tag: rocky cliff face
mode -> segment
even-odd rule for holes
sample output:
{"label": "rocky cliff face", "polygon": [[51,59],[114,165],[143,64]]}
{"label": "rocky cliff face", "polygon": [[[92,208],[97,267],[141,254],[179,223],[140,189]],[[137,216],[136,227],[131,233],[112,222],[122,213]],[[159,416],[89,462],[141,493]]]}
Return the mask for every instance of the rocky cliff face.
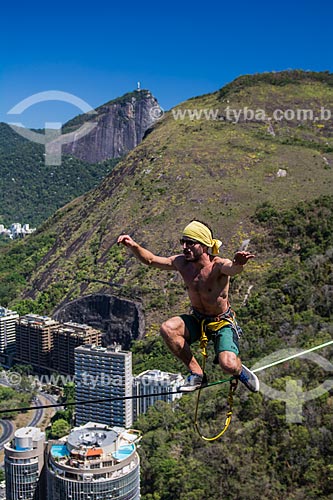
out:
{"label": "rocky cliff face", "polygon": [[140,303],[105,294],[93,294],[73,301],[68,303],[55,312],[54,318],[63,322],[72,321],[87,324],[102,331],[102,345],[107,346],[116,343],[121,345],[123,349],[128,350],[133,340],[140,339],[144,336],[145,324],[143,312]]}
{"label": "rocky cliff face", "polygon": [[[137,90],[107,103],[96,109],[96,113],[91,115],[81,115],[67,123],[64,127],[64,132],[69,135],[72,134],[74,140],[66,145],[66,135],[62,135],[62,149],[63,153],[69,154],[90,163],[96,163],[111,158],[117,158],[126,154],[141,142],[145,132],[154,122],[160,108],[157,99],[147,90]],[[80,138],[78,138],[75,132],[85,124],[90,124],[95,121],[97,124],[89,133]]]}

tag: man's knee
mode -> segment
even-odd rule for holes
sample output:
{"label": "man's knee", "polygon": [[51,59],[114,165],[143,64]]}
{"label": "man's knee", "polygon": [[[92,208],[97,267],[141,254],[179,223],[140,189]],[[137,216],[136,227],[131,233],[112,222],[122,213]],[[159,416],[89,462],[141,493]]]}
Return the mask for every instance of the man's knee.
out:
{"label": "man's knee", "polygon": [[175,338],[176,336],[180,336],[184,337],[185,335],[185,327],[184,323],[180,317],[173,317],[163,322],[160,328],[160,333],[163,339],[167,340],[171,338]]}
{"label": "man's knee", "polygon": [[235,375],[240,373],[241,369],[241,361],[239,357],[234,353],[229,351],[224,351],[219,353],[218,358],[219,364],[222,369],[223,370],[228,373]]}

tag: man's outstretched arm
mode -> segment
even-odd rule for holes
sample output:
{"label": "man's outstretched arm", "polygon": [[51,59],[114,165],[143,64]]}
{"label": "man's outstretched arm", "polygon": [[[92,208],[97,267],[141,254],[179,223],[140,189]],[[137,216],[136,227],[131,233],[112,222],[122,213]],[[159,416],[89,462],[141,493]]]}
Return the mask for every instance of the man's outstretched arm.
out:
{"label": "man's outstretched arm", "polygon": [[150,251],[144,248],[137,243],[128,235],[120,235],[116,243],[125,245],[133,254],[139,261],[146,265],[161,269],[168,270],[176,270],[176,267],[174,265],[174,260],[176,256],[164,257],[157,256]]}
{"label": "man's outstretched arm", "polygon": [[240,251],[235,254],[233,261],[226,259],[224,260],[220,267],[222,273],[229,276],[233,276],[242,272],[244,265],[246,265],[249,260],[253,259],[256,255],[244,251]]}

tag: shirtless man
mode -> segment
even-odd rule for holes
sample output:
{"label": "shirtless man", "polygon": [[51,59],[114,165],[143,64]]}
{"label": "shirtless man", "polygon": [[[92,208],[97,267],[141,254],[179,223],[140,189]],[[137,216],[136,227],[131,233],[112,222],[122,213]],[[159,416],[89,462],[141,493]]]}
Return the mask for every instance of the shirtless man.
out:
{"label": "shirtless man", "polygon": [[254,257],[250,252],[240,251],[235,254],[233,261],[216,256],[221,242],[213,238],[211,229],[205,224],[196,220],[188,224],[184,230],[180,242],[183,248],[183,254],[166,257],[157,256],[137,243],[128,235],[121,235],[118,239],[118,244],[124,244],[134,255],[143,264],[167,271],[173,270],[179,272],[182,277],[187,288],[192,307],[192,314],[185,314],[173,317],[164,322],[161,327],[161,334],[166,344],[173,354],[188,367],[190,374],[185,384],[178,389],[184,392],[192,391],[207,384],[207,380],[200,366],[191,351],[190,345],[200,339],[203,319],[206,334],[209,339],[213,340],[216,354],[215,362],[218,362],[223,371],[235,376],[253,392],[259,392],[259,381],[255,374],[242,364],[239,355],[238,336],[239,328],[236,322],[234,313],[230,308],[228,298],[230,277],[240,273],[248,261]]}

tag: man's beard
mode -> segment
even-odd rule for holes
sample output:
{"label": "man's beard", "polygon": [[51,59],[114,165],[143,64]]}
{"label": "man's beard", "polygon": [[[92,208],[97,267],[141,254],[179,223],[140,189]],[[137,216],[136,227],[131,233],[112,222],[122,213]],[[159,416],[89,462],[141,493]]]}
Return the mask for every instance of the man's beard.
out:
{"label": "man's beard", "polygon": [[199,260],[201,256],[202,255],[196,255],[191,252],[189,253],[184,253],[184,256],[187,261],[191,262],[195,262]]}

